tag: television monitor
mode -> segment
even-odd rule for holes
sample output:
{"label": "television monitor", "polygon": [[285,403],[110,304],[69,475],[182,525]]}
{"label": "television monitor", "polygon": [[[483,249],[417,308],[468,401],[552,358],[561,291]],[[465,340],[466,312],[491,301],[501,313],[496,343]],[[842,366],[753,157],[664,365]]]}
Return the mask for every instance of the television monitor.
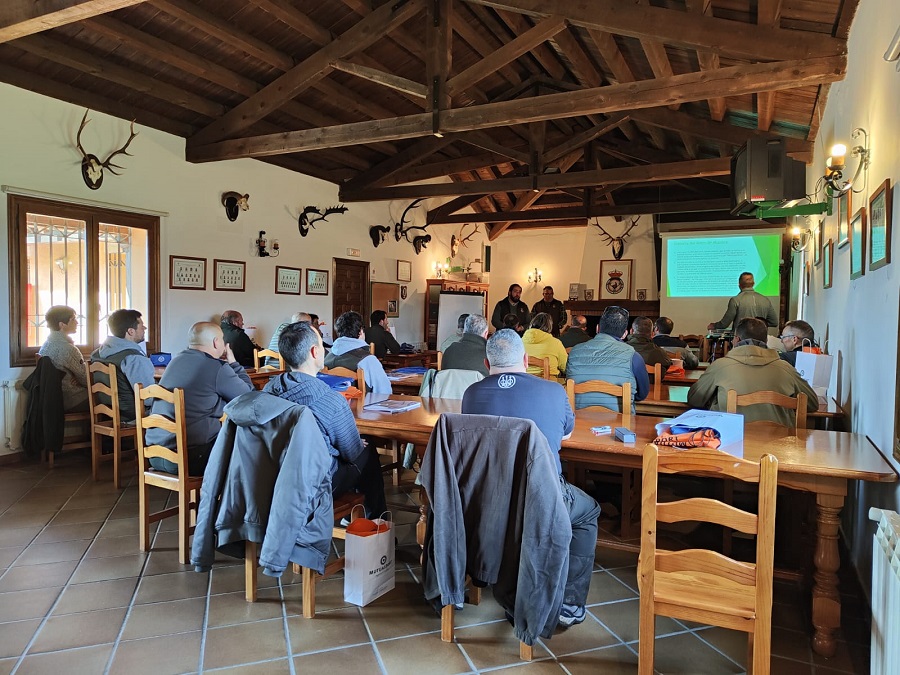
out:
{"label": "television monitor", "polygon": [[760,204],[770,206],[779,205],[790,206],[789,202],[803,199],[806,195],[806,164],[786,156],[783,139],[750,138],[734,155],[731,164],[732,190],[732,215],[752,215]]}

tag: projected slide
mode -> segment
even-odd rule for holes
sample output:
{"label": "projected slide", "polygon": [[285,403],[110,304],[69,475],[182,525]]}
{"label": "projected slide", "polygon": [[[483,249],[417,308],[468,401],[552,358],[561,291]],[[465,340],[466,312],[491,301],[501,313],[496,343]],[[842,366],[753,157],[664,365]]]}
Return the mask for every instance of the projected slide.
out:
{"label": "projected slide", "polygon": [[740,236],[717,236],[682,238],[669,238],[666,243],[667,283],[667,294],[669,298],[688,297],[731,297],[738,293],[738,277],[743,272],[750,272],[754,274],[757,292],[767,296],[779,296],[779,270],[781,239],[779,234]]}

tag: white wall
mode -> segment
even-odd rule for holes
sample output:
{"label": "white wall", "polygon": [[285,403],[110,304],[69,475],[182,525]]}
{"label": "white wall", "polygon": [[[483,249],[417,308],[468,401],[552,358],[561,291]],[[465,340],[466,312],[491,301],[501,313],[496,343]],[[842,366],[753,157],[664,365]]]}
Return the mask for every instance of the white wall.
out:
{"label": "white wall", "polygon": [[[866,204],[871,193],[887,177],[895,184],[893,210],[892,264],[852,281],[849,277],[849,247],[835,249],[833,288],[822,289],[822,266],[814,268],[811,297],[805,299],[804,318],[812,324],[818,335],[827,336],[829,352],[837,356],[831,389],[847,412],[851,430],[866,435],[887,457],[891,457],[897,403],[894,398],[897,374],[898,304],[900,300],[900,195],[895,185],[900,178],[900,131],[897,126],[897,115],[900,108],[900,72],[881,58],[900,23],[900,3],[893,0],[862,0],[850,33],[848,72],[845,80],[832,85],[819,132],[808,186],[811,193],[832,144],[839,141],[851,146],[850,133],[856,127],[863,127],[870,133],[871,161],[866,190],[852,197],[852,211]],[[853,558],[864,584],[869,587],[872,526],[866,516],[869,505],[897,509],[900,505],[897,484],[861,483],[853,486],[844,511],[844,532],[850,542]],[[836,240],[836,216],[826,219],[824,241]],[[848,157],[848,170],[855,170],[856,160]]]}

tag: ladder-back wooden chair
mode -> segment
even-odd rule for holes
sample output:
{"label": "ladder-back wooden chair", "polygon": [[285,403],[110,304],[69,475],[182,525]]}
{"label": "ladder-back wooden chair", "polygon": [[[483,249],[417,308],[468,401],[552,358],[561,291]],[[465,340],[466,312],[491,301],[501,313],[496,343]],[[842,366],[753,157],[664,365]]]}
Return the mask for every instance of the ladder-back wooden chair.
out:
{"label": "ladder-back wooden chair", "polygon": [[[177,514],[179,522],[179,562],[189,565],[190,553],[189,540],[194,529],[190,512],[196,511],[203,476],[188,476],[188,458],[183,389],[178,388],[170,391],[157,384],[145,387],[135,384],[135,399],[139,470],[139,511],[140,551],[148,551],[150,547],[150,524]],[[178,505],[155,513],[149,512],[149,489],[152,485],[178,494]],[[160,445],[147,445],[144,432],[152,428],[159,428],[175,435],[176,451]],[[174,411],[173,420],[159,414],[146,414],[145,401],[152,398],[166,401],[173,405]],[[177,474],[168,473],[151,467],[148,460],[153,457],[159,457],[177,465]]]}
{"label": "ladder-back wooden chair", "polygon": [[[756,675],[768,675],[770,666],[775,507],[778,463],[772,455],[764,455],[758,464],[729,454],[706,448],[684,450],[646,445],[643,457],[643,493],[641,549],[638,567],[638,583],[640,591],[639,670],[640,675],[652,675],[654,664],[655,615],[719,626],[748,633],[748,671]],[[754,563],[739,562],[714,551],[703,549],[668,551],[657,549],[657,522],[673,523],[686,521],[715,523],[756,537],[756,558]],[[758,512],[753,514],[709,498],[690,498],[668,503],[657,503],[657,486],[659,473],[700,473],[758,484]]]}
{"label": "ladder-back wooden chair", "polygon": [[528,367],[535,367],[541,369],[541,375],[542,379],[549,380],[551,379],[550,374],[549,357],[545,357],[541,358],[528,355]]}
{"label": "ladder-back wooden chair", "polygon": [[355,372],[347,368],[341,367],[335,367],[333,368],[323,368],[322,373],[333,376],[351,378],[355,380],[355,385],[364,395],[366,391],[365,377],[364,372],[361,368],[356,370]]}
{"label": "ladder-back wooden chair", "polygon": [[[111,364],[85,362],[89,399],[89,411],[91,426],[92,470],[93,481],[97,481],[101,462],[113,460],[113,477],[115,490],[120,488],[120,474],[123,438],[136,438],[136,425],[122,425],[121,419],[116,366]],[[110,437],[113,443],[113,451],[111,455],[102,455],[102,437]],[[104,374],[109,385],[97,380],[96,374]],[[103,402],[102,397],[109,398],[109,404]]]}
{"label": "ladder-back wooden chair", "polygon": [[[631,383],[627,382],[617,385],[600,380],[591,380],[576,384],[573,379],[566,379],[566,387],[570,405],[575,411],[575,395],[586,393],[603,393],[621,399],[621,414],[625,417],[631,417],[632,397]],[[597,405],[585,406],[581,409],[602,408],[619,412],[618,410],[597,404]]]}
{"label": "ladder-back wooden chair", "polygon": [[650,378],[653,385],[654,398],[659,399],[661,390],[662,379],[663,379],[662,367],[660,363],[657,363],[653,365],[645,364],[648,375]]}
{"label": "ladder-back wooden chair", "polygon": [[729,389],[727,393],[726,413],[737,413],[741,407],[758,404],[770,404],[795,411],[795,429],[807,429],[807,416],[808,396],[802,392],[793,397],[768,390],[754,392],[742,395],[738,395],[736,390]]}
{"label": "ladder-back wooden chair", "polygon": [[[285,363],[283,357],[276,351],[268,349],[254,349],[254,369],[259,372],[275,370],[285,370]],[[278,363],[277,367],[273,365],[265,365],[264,359],[268,358],[277,359]]]}

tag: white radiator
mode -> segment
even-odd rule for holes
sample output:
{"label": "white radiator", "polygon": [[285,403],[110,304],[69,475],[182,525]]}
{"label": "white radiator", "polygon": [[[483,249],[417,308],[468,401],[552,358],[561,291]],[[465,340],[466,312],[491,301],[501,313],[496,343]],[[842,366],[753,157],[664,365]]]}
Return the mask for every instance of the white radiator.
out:
{"label": "white radiator", "polygon": [[27,394],[22,387],[24,380],[2,380],[0,384],[0,392],[2,392],[2,419],[0,419],[0,455],[22,450],[21,440],[27,402]]}
{"label": "white radiator", "polygon": [[900,661],[900,513],[870,507],[869,518],[877,523],[877,529],[873,540],[871,605],[872,612],[871,633],[871,675],[891,675],[897,672]]}

